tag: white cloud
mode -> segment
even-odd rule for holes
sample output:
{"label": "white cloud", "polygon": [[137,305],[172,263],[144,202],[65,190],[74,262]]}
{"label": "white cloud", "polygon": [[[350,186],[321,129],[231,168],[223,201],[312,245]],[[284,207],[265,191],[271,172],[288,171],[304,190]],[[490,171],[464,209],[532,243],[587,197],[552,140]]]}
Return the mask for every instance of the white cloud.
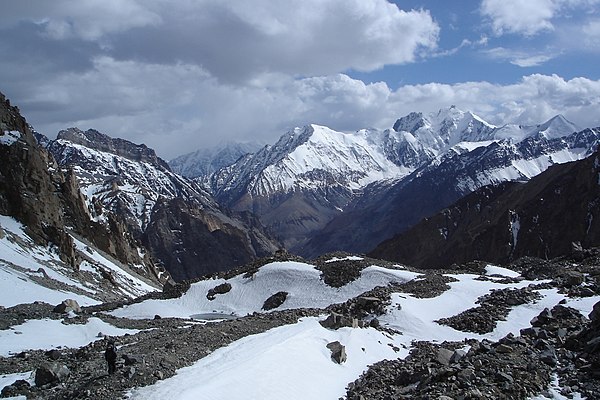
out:
{"label": "white cloud", "polygon": [[525,51],[512,49],[508,49],[503,47],[498,47],[494,48],[488,49],[481,52],[492,59],[504,61],[504,60],[508,61],[512,64],[521,67],[532,67],[541,65],[550,60],[560,55],[551,50],[546,50],[540,53],[539,50],[533,51]]}
{"label": "white cloud", "polygon": [[33,21],[41,27],[49,38],[57,40],[78,39],[97,42],[106,54],[118,60],[137,60],[160,63],[171,63],[176,60],[200,66],[221,80],[244,82],[264,74],[281,73],[304,76],[330,74],[350,70],[371,71],[387,65],[413,62],[423,50],[433,50],[437,46],[439,27],[427,10],[404,11],[385,0],[289,0],[282,2],[267,0],[240,1],[230,0],[190,0],[173,2],[165,0],[108,0],[70,1],[22,0],[3,8],[3,14],[0,18],[0,27],[14,25],[21,21]]}
{"label": "white cloud", "polygon": [[0,18],[0,28],[16,24],[22,21],[32,21],[42,26],[46,34],[53,39],[66,39],[77,37],[87,40],[97,40],[108,34],[122,32],[133,28],[159,24],[161,20],[160,16],[144,7],[144,2],[136,0],[89,0],[83,1],[55,0],[51,1],[37,0],[23,0],[16,2],[9,2],[3,5],[3,12]]}
{"label": "white cloud", "polygon": [[555,30],[554,20],[562,16],[571,17],[567,11],[576,10],[586,12],[593,13],[600,0],[486,0],[482,0],[480,8],[481,14],[491,19],[492,28],[497,35],[508,33],[522,34],[527,36],[531,36],[544,31]]}
{"label": "white cloud", "polygon": [[[104,57],[95,60],[93,70],[80,74],[72,72],[53,80],[31,81],[30,100],[21,103],[12,98],[14,104],[19,104],[28,119],[36,128],[50,136],[69,126],[78,126],[83,129],[94,128],[113,136],[125,138],[154,148],[166,159],[227,139],[272,142],[293,126],[316,123],[347,131],[368,127],[389,128],[395,119],[413,111],[433,111],[453,104],[473,111],[495,124],[514,122],[527,124],[543,122],[559,112],[583,126],[600,126],[600,82],[584,78],[567,80],[555,75],[530,75],[511,85],[499,85],[486,82],[468,82],[453,84],[435,83],[403,86],[394,91],[383,82],[367,84],[343,74],[299,79],[278,75],[271,81],[264,80],[255,85],[236,86],[222,83],[198,66],[180,63],[176,65],[144,64]],[[53,105],[36,110],[36,104]]]}
{"label": "white cloud", "polygon": [[558,6],[557,2],[553,0],[483,0],[481,7],[481,13],[491,19],[493,28],[496,34],[511,33],[519,33],[527,35],[533,35],[541,31],[554,29],[551,21]]}

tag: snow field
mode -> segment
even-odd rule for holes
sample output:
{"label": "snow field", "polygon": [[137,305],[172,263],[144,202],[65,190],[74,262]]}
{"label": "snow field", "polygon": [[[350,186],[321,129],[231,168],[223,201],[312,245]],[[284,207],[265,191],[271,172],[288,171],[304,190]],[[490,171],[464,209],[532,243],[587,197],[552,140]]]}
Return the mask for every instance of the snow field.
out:
{"label": "snow field", "polygon": [[[224,348],[219,349],[190,367],[181,369],[174,377],[161,381],[154,385],[134,390],[130,394],[131,399],[153,399],[176,398],[180,400],[195,399],[336,399],[345,394],[345,387],[365,370],[367,366],[380,360],[397,358],[399,354],[392,349],[391,345],[395,345],[395,340],[372,328],[366,329],[343,328],[336,331],[325,329],[318,322],[318,318],[305,318],[295,324],[275,328],[264,333],[243,338]],[[330,357],[331,353],[326,344],[337,340],[346,347],[347,361],[342,364],[335,364]]]}
{"label": "snow field", "polygon": [[[188,318],[194,314],[217,313],[232,314],[241,316],[261,311],[264,301],[275,293],[282,291],[288,292],[287,300],[277,309],[314,308],[324,308],[332,304],[340,303],[376,287],[386,285],[392,282],[405,282],[413,279],[421,274],[400,270],[392,270],[376,266],[371,266],[364,269],[358,279],[340,288],[334,288],[325,284],[320,278],[321,272],[311,265],[297,262],[276,262],[264,266],[251,277],[247,278],[242,274],[228,280],[220,279],[202,281],[192,284],[191,288],[180,298],[165,300],[149,300],[121,308],[110,313],[115,316],[133,318],[152,318],[157,314],[163,317],[173,317]],[[216,286],[227,282],[233,287],[228,293],[216,295],[215,299],[211,301],[206,298],[207,292]]]}
{"label": "snow field", "polygon": [[[178,371],[177,375],[151,386],[134,390],[130,394],[131,399],[159,399],[169,396],[184,400],[205,398],[218,399],[244,398],[249,399],[334,399],[344,395],[346,385],[354,380],[373,363],[385,359],[403,358],[407,355],[413,340],[425,340],[434,342],[461,341],[467,338],[497,340],[511,332],[517,336],[521,328],[530,326],[530,321],[545,308],[551,308],[565,297],[555,289],[539,290],[542,299],[532,304],[525,304],[513,308],[505,321],[499,321],[494,331],[484,335],[459,331],[433,322],[440,318],[453,316],[476,305],[477,298],[488,293],[493,289],[522,288],[533,282],[527,281],[510,284],[476,280],[477,274],[452,275],[459,281],[450,283],[450,289],[435,298],[421,299],[400,293],[392,294],[392,303],[386,315],[379,317],[382,323],[400,331],[400,335],[389,336],[372,328],[362,329],[343,328],[336,331],[321,327],[317,318],[305,318],[296,324],[279,327],[257,335],[246,337],[218,350],[191,366]],[[347,361],[340,365],[332,363],[326,344],[336,340],[346,347]],[[583,299],[567,299],[567,304],[587,315],[600,296]],[[504,268],[488,266],[487,273],[514,277],[520,274]],[[397,346],[401,351],[395,353],[391,346]],[[265,273],[277,266],[270,266]]]}
{"label": "snow field", "polygon": [[17,354],[22,351],[28,350],[60,348],[75,348],[84,346],[94,341],[101,340],[104,335],[115,336],[138,333],[139,330],[117,328],[95,317],[91,317],[86,324],[63,324],[61,320],[44,319],[40,320],[30,320],[18,326],[14,326],[7,330],[0,330],[0,356],[7,356]]}

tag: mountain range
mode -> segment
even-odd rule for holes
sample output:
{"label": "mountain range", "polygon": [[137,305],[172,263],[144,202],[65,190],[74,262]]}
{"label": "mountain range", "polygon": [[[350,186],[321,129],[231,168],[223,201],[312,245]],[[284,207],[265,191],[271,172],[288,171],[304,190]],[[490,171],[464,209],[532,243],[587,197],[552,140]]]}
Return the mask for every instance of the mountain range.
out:
{"label": "mountain range", "polygon": [[[599,398],[600,386],[596,367],[600,364],[600,177],[599,128],[569,131],[575,127],[559,116],[537,127],[493,126],[470,113],[451,108],[429,116],[412,113],[387,131],[364,130],[349,134],[314,125],[292,130],[274,146],[267,146],[210,175],[191,180],[176,173],[150,148],[90,130],[66,129],[53,141],[35,131],[0,93],[0,396],[12,398],[158,399],[235,398],[287,399],[490,398]],[[297,204],[299,214],[334,215],[325,227],[340,226],[340,231],[322,229],[306,241],[295,235],[296,247],[334,246],[339,234],[350,236],[341,244],[366,247],[388,232],[402,231],[370,254],[390,261],[337,251],[308,261],[285,251],[263,230],[259,217],[248,211],[231,211],[214,196],[238,193],[236,205],[280,206],[281,218]],[[435,209],[445,202],[454,202],[436,214]],[[117,354],[114,365],[110,365],[109,350]],[[419,214],[432,215],[418,223]]]}
{"label": "mountain range", "polygon": [[310,125],[287,132],[273,145],[242,157],[233,164],[205,177],[198,178],[219,203],[234,210],[253,212],[270,231],[291,251],[305,257],[311,257],[337,250],[363,253],[373,249],[377,244],[399,233],[469,193],[483,186],[508,181],[526,181],[554,164],[581,159],[591,154],[598,141],[598,131],[584,131],[559,115],[540,125],[526,126],[509,124],[494,126],[472,113],[453,106],[433,114],[412,113],[397,120],[391,130],[366,129],[351,133],[338,132],[323,126]]}

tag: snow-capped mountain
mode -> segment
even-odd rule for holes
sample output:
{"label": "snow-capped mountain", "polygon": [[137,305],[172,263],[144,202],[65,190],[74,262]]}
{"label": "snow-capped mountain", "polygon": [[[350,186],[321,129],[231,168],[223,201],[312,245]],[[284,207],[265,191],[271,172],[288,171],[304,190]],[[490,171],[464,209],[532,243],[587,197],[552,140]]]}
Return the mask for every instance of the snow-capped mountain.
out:
{"label": "snow-capped mountain", "polygon": [[310,238],[300,252],[305,256],[312,257],[329,251],[350,249],[354,252],[368,252],[384,240],[402,232],[418,222],[455,202],[460,198],[483,186],[508,181],[527,181],[553,165],[582,159],[590,155],[597,146],[600,139],[600,129],[587,129],[570,135],[549,140],[535,135],[515,144],[508,140],[464,143],[454,146],[421,167],[404,179],[391,184],[379,183],[368,186],[353,201],[344,212],[334,217],[328,225]]}
{"label": "snow-capped mountain", "polygon": [[71,171],[76,176],[91,215],[98,222],[108,224],[114,219],[124,222],[129,233],[148,248],[153,255],[162,262],[176,280],[187,279],[210,272],[234,267],[259,256],[269,254],[279,247],[265,235],[257,221],[248,216],[231,214],[221,209],[209,194],[193,181],[172,172],[166,162],[156,156],[155,152],[144,145],[137,145],[125,140],[112,138],[94,130],[82,131],[76,128],[60,131],[56,140],[50,142],[48,147],[63,168]]}
{"label": "snow-capped mountain", "polygon": [[253,153],[263,147],[257,143],[247,143],[229,142],[210,148],[205,148],[177,157],[169,162],[172,171],[188,178],[207,177],[222,168],[233,164],[241,157],[247,154]]}
{"label": "snow-capped mountain", "polygon": [[[405,210],[413,224],[412,218],[421,218],[483,185],[510,180],[528,180],[553,164],[579,159],[588,154],[597,137],[575,134],[577,127],[559,115],[542,124],[533,126],[503,125],[498,128],[472,113],[453,106],[430,114],[412,113],[397,120],[391,130],[366,129],[351,133],[338,132],[323,126],[311,125],[285,133],[274,146],[267,146],[255,153],[244,156],[235,163],[216,172],[210,179],[210,189],[218,201],[236,210],[250,210],[256,213],[264,224],[282,240],[287,248],[306,256],[317,256],[328,240],[320,235],[351,236],[356,240],[345,240],[343,250],[365,252],[392,233],[382,220],[379,234],[371,234],[371,223],[363,226],[364,235],[357,232],[358,226],[350,230],[339,229],[338,221],[367,209],[384,216],[381,204],[387,201],[377,194],[395,185],[402,187],[425,176],[447,181],[447,186],[457,186],[445,201],[437,193],[426,200],[432,209],[419,205],[425,214]],[[309,241],[316,242],[316,247],[304,245]],[[336,247],[331,245],[325,251],[336,251]],[[403,229],[406,224],[401,224],[397,229]],[[368,212],[364,217],[371,220]],[[450,183],[451,176],[457,180]]]}
{"label": "snow-capped mountain", "polygon": [[217,200],[235,210],[249,210],[255,212],[266,226],[282,239],[287,248],[293,248],[311,232],[319,229],[346,206],[355,193],[370,183],[390,179],[397,179],[410,173],[415,167],[400,164],[401,157],[392,158],[401,147],[393,148],[399,141],[395,132],[391,131],[362,130],[354,133],[343,133],[318,125],[309,125],[302,128],[297,128],[285,134],[272,146],[266,146],[258,152],[244,156],[234,164],[215,173],[210,180],[211,188]]}
{"label": "snow-capped mountain", "polygon": [[218,207],[208,194],[198,185],[172,172],[164,161],[157,157],[154,151],[143,145],[137,145],[121,139],[114,139],[94,130],[82,131],[77,128],[71,128],[59,132],[56,140],[49,142],[48,148],[60,165],[71,167],[77,176],[83,193],[93,217],[102,222],[107,216],[104,210],[121,215],[135,230],[141,232],[145,230],[151,219],[152,210],[160,198],[186,197],[209,209]]}

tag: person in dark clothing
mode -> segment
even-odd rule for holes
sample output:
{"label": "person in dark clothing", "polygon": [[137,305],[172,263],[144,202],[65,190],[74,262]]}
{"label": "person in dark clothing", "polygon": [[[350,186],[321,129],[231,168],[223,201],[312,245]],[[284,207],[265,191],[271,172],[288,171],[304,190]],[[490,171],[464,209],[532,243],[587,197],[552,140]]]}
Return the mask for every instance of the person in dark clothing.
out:
{"label": "person in dark clothing", "polygon": [[109,342],[105,351],[105,357],[108,367],[108,374],[111,375],[116,371],[116,366],[117,354],[114,342]]}

